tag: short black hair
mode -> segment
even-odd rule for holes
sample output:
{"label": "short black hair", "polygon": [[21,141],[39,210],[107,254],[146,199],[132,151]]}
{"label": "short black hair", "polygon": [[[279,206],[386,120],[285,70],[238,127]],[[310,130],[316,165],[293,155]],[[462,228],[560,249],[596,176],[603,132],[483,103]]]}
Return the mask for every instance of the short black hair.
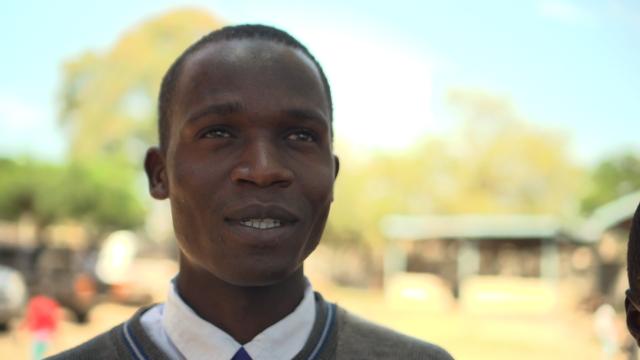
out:
{"label": "short black hair", "polygon": [[637,296],[640,295],[640,205],[639,205],[633,218],[627,247],[627,270],[629,285],[631,292]]}
{"label": "short black hair", "polygon": [[303,44],[285,31],[270,26],[250,24],[229,26],[211,32],[190,46],[175,60],[166,73],[163,78],[160,89],[158,103],[158,125],[160,148],[166,150],[168,143],[169,119],[171,115],[172,104],[172,100],[178,79],[180,75],[183,65],[190,55],[196,52],[209,44],[221,41],[248,39],[258,39],[265,40],[285,45],[301,51],[315,64],[320,75],[324,90],[329,103],[331,134],[333,135],[332,121],[333,117],[333,106],[330,88],[328,81],[320,64]]}

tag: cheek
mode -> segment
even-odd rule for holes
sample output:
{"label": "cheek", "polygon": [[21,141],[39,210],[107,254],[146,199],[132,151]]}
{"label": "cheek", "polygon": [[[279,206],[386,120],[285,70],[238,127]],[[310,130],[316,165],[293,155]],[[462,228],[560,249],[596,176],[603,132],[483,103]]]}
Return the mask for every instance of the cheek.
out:
{"label": "cheek", "polygon": [[316,176],[310,176],[307,180],[308,187],[307,185],[306,191],[309,195],[307,198],[309,206],[313,214],[312,218],[313,223],[312,224],[310,238],[313,242],[317,243],[324,229],[333,199],[333,192],[334,176],[332,170],[327,170],[320,174],[316,173]]}
{"label": "cheek", "polygon": [[207,231],[211,224],[212,215],[216,210],[213,206],[219,202],[214,198],[218,192],[212,190],[220,187],[215,170],[209,166],[204,166],[196,161],[176,161],[172,167],[173,171],[169,174],[170,180],[170,198],[174,228],[178,239],[193,238],[200,237],[197,231]]}
{"label": "cheek", "polygon": [[189,239],[195,239],[199,237],[196,230],[198,228],[197,224],[199,221],[197,217],[198,212],[196,208],[194,208],[192,203],[186,201],[178,194],[173,193],[171,199],[171,208],[174,231],[179,247],[183,250],[192,249],[198,245],[184,240]]}
{"label": "cheek", "polygon": [[176,160],[171,167],[174,170],[169,174],[170,182],[171,197],[177,200],[191,204],[196,207],[200,207],[204,204],[211,204],[212,197],[216,195],[226,179],[223,162],[216,163],[201,156],[176,156]]}
{"label": "cheek", "polygon": [[308,198],[315,202],[310,205],[317,206],[323,204],[327,201],[331,202],[333,199],[333,188],[335,180],[335,176],[333,166],[319,166],[314,169],[310,168],[305,169],[299,173],[299,183],[303,185]]}

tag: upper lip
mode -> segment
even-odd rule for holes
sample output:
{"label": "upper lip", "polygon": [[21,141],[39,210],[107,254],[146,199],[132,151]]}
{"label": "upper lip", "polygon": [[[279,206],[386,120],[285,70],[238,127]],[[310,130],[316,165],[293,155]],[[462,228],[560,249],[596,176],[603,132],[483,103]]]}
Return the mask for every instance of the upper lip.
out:
{"label": "upper lip", "polygon": [[247,205],[235,207],[226,212],[225,220],[232,221],[240,221],[250,219],[262,219],[269,218],[279,220],[285,222],[294,222],[298,221],[298,217],[293,212],[282,206],[277,204],[261,204],[256,203]]}

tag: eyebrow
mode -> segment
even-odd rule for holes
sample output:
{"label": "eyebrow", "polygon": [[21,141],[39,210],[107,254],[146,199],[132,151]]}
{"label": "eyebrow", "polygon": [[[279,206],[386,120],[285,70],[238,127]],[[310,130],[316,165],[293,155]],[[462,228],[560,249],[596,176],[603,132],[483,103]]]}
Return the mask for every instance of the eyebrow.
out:
{"label": "eyebrow", "polygon": [[320,122],[324,124],[324,125],[328,125],[329,121],[319,112],[309,109],[295,108],[297,109],[290,109],[283,111],[287,116],[298,119],[303,120],[311,120]]}
{"label": "eyebrow", "polygon": [[209,105],[202,109],[190,115],[187,119],[187,123],[192,123],[207,115],[211,115],[224,116],[243,111],[245,107],[239,102],[228,102],[222,103]]}
{"label": "eyebrow", "polygon": [[[187,123],[193,123],[208,115],[224,116],[245,111],[245,106],[239,102],[224,102],[226,103],[211,104],[202,109],[197,111],[189,116],[187,119]],[[286,116],[300,120],[310,120],[326,126],[330,123],[321,113],[312,109],[296,108],[284,110],[282,113]]]}

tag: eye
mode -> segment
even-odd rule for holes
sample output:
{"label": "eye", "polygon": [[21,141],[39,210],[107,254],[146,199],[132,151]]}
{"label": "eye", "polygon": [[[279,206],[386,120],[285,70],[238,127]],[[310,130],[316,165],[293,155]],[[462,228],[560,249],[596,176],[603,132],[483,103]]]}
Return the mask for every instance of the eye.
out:
{"label": "eye", "polygon": [[295,130],[287,135],[287,140],[299,141],[306,142],[313,142],[317,141],[317,139],[316,135],[312,132],[308,130]]}
{"label": "eye", "polygon": [[223,128],[211,128],[213,129],[206,130],[202,135],[203,138],[230,138],[233,136],[232,135],[227,129]]}

